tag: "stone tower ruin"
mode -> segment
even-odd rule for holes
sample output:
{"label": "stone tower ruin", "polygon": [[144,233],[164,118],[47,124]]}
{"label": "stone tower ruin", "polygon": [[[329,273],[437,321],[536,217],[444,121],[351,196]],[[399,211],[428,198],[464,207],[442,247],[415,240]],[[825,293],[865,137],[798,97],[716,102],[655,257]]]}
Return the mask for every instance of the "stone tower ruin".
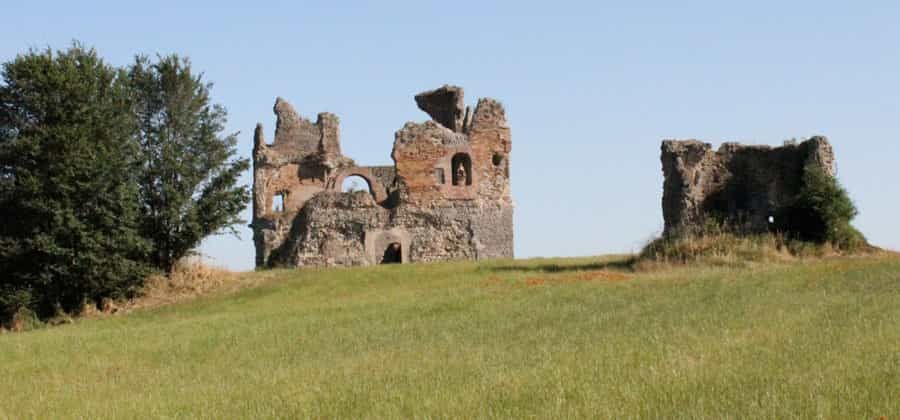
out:
{"label": "stone tower ruin", "polygon": [[834,158],[831,145],[825,137],[813,137],[803,142],[786,144],[782,147],[748,146],[735,143],[724,143],[715,152],[710,144],[694,140],[667,140],[662,142],[661,159],[664,178],[662,205],[665,224],[664,236],[702,232],[710,218],[743,232],[758,233],[771,230],[783,210],[792,205],[801,189],[804,171],[811,166],[819,167],[833,177]]}
{"label": "stone tower ruin", "polygon": [[[509,169],[511,139],[502,105],[494,99],[480,99],[474,111],[464,105],[463,88],[444,86],[415,96],[418,107],[433,118],[423,123],[408,122],[396,133],[392,153],[394,166],[361,166],[341,153],[338,117],[329,113],[320,113],[315,123],[302,118],[289,103],[279,98],[273,107],[277,118],[274,143],[266,143],[261,123],[256,126],[253,155],[253,227],[257,267],[288,266],[346,266],[467,259],[511,258],[513,254],[513,205],[510,192]],[[343,181],[350,176],[362,177],[369,191],[342,192]]]}

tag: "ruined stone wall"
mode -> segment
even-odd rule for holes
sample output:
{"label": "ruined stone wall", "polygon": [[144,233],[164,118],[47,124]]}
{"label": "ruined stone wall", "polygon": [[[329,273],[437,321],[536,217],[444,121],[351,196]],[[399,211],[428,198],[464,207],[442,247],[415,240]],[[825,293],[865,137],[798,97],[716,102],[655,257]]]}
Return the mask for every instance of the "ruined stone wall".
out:
{"label": "ruined stone wall", "polygon": [[[511,150],[511,139],[502,105],[493,99],[480,99],[473,113],[462,110],[461,90],[456,93],[460,96],[448,95],[447,87],[417,95],[417,102],[424,111],[443,112],[447,115],[432,113],[433,120],[421,124],[407,123],[396,135],[392,156],[396,163],[397,177],[401,185],[399,191],[401,200],[419,205],[428,205],[449,200],[471,200],[492,201],[511,204],[508,155]],[[454,165],[454,156],[466,155],[470,158],[469,175],[465,181],[455,185],[453,176],[458,167]],[[436,121],[449,120],[461,115],[469,115],[466,121],[453,123],[454,130]],[[445,99],[456,106],[450,110],[449,105],[439,106],[431,102]]]}
{"label": "ruined stone wall", "polygon": [[747,146],[734,143],[725,143],[715,152],[710,144],[694,140],[663,140],[661,157],[664,179],[662,206],[665,223],[664,236],[702,231],[707,222],[711,218],[748,232],[766,232],[781,209],[792,204],[800,189],[805,167],[815,165],[833,175],[833,150],[825,137],[814,137],[799,144],[787,144],[781,147]]}
{"label": "ruined stone wall", "polygon": [[309,199],[326,189],[330,175],[336,169],[354,165],[352,160],[343,157],[340,152],[338,118],[332,114],[320,113],[315,123],[299,116],[290,104],[278,97],[273,110],[277,118],[274,143],[268,144],[265,140],[263,127],[258,123],[254,135],[253,164],[253,224],[257,265],[265,265],[274,246],[285,241],[292,219]]}
{"label": "ruined stone wall", "polygon": [[[254,232],[258,266],[293,266],[372,265],[387,259],[391,249],[400,248],[399,260],[406,262],[513,257],[512,202],[509,183],[509,158],[511,139],[502,105],[493,99],[480,99],[474,112],[464,106],[463,90],[452,85],[416,95],[416,104],[433,118],[430,122],[405,124],[396,134],[392,154],[395,166],[360,166],[340,154],[337,118],[330,114],[320,114],[319,120],[314,124],[298,116],[290,105],[279,99],[274,109],[278,119],[275,142],[268,146],[263,139],[262,128],[258,126],[254,154]],[[354,175],[362,177],[369,185],[371,193],[341,193],[342,180]],[[284,212],[271,210],[273,196],[286,191]]]}

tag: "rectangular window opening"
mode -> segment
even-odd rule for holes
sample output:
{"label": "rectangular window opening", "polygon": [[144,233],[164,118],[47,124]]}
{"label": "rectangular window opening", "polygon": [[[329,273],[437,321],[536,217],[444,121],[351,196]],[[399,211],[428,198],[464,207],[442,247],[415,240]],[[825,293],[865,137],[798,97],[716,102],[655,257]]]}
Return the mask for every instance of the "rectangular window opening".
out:
{"label": "rectangular window opening", "polygon": [[272,212],[279,213],[285,211],[285,192],[280,192],[273,195],[272,206]]}

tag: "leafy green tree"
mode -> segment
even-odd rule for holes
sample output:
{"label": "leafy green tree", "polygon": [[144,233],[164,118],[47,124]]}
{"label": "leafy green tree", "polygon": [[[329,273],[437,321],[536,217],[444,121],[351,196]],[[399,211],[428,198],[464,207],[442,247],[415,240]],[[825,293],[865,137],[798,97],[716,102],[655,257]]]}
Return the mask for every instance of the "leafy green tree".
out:
{"label": "leafy green tree", "polygon": [[170,273],[176,261],[189,254],[206,236],[224,231],[237,232],[232,226],[243,221],[238,216],[250,199],[248,188],[238,184],[239,175],[249,168],[249,159],[235,159],[237,134],[223,135],[227,114],[224,107],[210,102],[209,92],[212,86],[203,82],[202,75],[192,73],[190,61],[171,55],[159,57],[153,63],[146,57],[138,57],[128,70],[134,112],[138,123],[136,134],[141,150],[142,164],[138,172],[143,235],[153,243],[149,262]]}
{"label": "leafy green tree", "polygon": [[783,214],[776,218],[779,222],[778,230],[785,232],[797,239],[822,243],[829,242],[839,248],[852,251],[866,245],[866,241],[862,234],[849,223],[857,214],[857,209],[848,194],[835,177],[831,176],[818,166],[811,166],[804,169],[801,189],[795,202],[783,210]]}
{"label": "leafy green tree", "polygon": [[49,316],[61,309],[67,312],[78,312],[87,301],[126,295],[134,292],[148,271],[144,263],[149,246],[139,232],[138,194],[134,171],[139,150],[132,134],[134,130],[128,104],[128,90],[119,73],[100,59],[94,50],[75,44],[66,51],[30,51],[3,65],[0,91],[0,250],[0,316],[9,319],[13,312],[24,309],[31,310],[42,316]]}

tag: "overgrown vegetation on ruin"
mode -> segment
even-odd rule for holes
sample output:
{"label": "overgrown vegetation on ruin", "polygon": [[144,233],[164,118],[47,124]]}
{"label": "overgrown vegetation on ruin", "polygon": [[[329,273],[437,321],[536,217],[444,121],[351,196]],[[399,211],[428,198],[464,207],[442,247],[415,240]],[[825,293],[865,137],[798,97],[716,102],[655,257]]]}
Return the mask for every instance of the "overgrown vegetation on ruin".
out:
{"label": "overgrown vegetation on ruin", "polygon": [[664,270],[630,271],[627,257],[398,265],[348,269],[275,270],[244,274],[260,286],[102,319],[78,319],[71,325],[0,336],[0,418],[145,418],[417,418],[422,417],[655,418],[676,415],[692,418],[877,418],[900,412],[900,282],[900,256],[886,255],[808,259],[801,263],[741,263],[725,265],[695,265]]}
{"label": "overgrown vegetation on ruin", "polygon": [[823,244],[827,243],[839,250],[853,252],[863,249],[867,246],[867,242],[862,234],[851,225],[851,221],[858,213],[856,207],[836,177],[830,176],[817,166],[811,166],[804,169],[800,191],[794,203],[781,211],[774,219],[775,231],[793,239]]}

